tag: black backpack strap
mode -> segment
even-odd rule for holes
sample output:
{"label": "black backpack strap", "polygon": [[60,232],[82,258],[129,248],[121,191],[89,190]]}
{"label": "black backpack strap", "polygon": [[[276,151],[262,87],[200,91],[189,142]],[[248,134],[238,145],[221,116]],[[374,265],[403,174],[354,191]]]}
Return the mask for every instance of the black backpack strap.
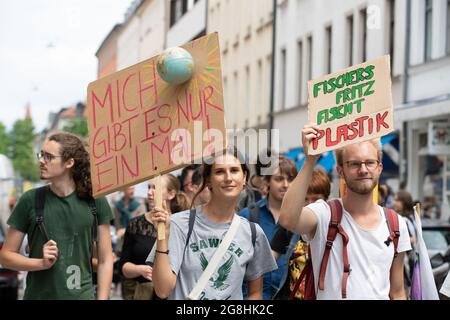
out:
{"label": "black backpack strap", "polygon": [[187,232],[187,235],[185,245],[183,253],[183,261],[184,259],[184,255],[188,245],[190,237],[192,233],[195,221],[196,215],[196,208],[192,208],[189,213],[188,234]]}
{"label": "black backpack strap", "polygon": [[254,222],[250,221],[249,220],[251,232],[251,239],[253,247],[255,247],[256,239],[256,226]]}
{"label": "black backpack strap", "polygon": [[253,203],[255,204],[250,205],[249,208],[249,221],[260,224],[259,223],[259,214],[260,210],[257,204]]}
{"label": "black backpack strap", "polygon": [[38,188],[37,187],[35,194],[35,226],[29,240],[30,245],[31,247],[31,243],[34,238],[34,236],[36,228],[39,228],[39,230],[41,234],[44,239],[44,243],[48,242],[50,240],[44,224],[44,209],[47,186],[43,186]]}
{"label": "black backpack strap", "polygon": [[94,218],[94,223],[92,227],[92,237],[93,241],[97,242],[98,238],[98,213],[96,205],[95,200],[94,198],[90,198],[88,201],[88,205],[91,212]]}

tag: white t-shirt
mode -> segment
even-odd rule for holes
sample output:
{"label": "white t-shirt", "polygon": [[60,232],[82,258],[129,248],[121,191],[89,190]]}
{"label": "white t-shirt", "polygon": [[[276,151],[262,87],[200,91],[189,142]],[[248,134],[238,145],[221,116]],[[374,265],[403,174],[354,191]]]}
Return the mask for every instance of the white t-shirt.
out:
{"label": "white t-shirt", "polygon": [[[381,218],[379,225],[373,229],[365,229],[355,222],[349,213],[344,208],[341,225],[349,238],[347,246],[348,258],[351,270],[347,282],[347,299],[389,299],[390,283],[390,271],[394,255],[394,246],[392,241],[388,247],[385,242],[389,235],[388,227],[382,207],[378,206]],[[316,290],[316,296],[318,300],[339,300],[343,298],[341,292],[343,272],[343,244],[341,235],[337,235],[331,250],[325,275],[324,290],[318,290],[318,283],[320,267],[325,248],[326,240],[331,213],[330,208],[325,201],[320,200],[307,206],[316,216],[318,220],[318,225],[313,239],[308,239],[308,235],[301,235],[310,243]],[[411,249],[409,235],[405,221],[399,218],[400,236],[397,251],[400,253]]]}
{"label": "white t-shirt", "polygon": [[[210,220],[203,214],[202,207],[197,207],[196,218],[186,251],[185,246],[189,225],[189,210],[171,215],[169,243],[169,262],[172,270],[177,276],[177,283],[169,298],[171,300],[184,300],[195,286],[232,223],[216,223]],[[242,285],[244,279],[254,280],[277,268],[277,264],[271,253],[270,245],[263,231],[259,225],[255,223],[256,231],[256,239],[255,244],[253,248],[250,224],[246,218],[239,216],[242,222],[226,253],[222,258],[217,268],[200,295],[199,300],[243,300]],[[153,263],[155,255],[156,246],[154,246],[146,261]]]}

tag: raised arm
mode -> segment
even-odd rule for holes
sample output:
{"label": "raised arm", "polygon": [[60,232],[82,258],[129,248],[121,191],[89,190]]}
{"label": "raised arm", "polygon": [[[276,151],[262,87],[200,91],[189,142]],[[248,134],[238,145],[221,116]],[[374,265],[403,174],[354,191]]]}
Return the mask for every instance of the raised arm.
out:
{"label": "raised arm", "polygon": [[307,234],[311,237],[313,237],[317,226],[317,219],[313,212],[308,208],[304,208],[305,200],[310,180],[311,180],[313,170],[319,156],[320,155],[308,155],[308,149],[312,141],[317,135],[317,126],[309,124],[302,129],[302,138],[304,151],[306,155],[306,158],[301,170],[290,186],[283,199],[279,222],[285,228],[297,234]]}
{"label": "raised arm", "polygon": [[168,297],[174,289],[176,284],[176,275],[171,269],[169,261],[168,247],[170,224],[170,214],[165,210],[157,207],[153,209],[151,218],[152,222],[155,227],[161,222],[165,223],[165,240],[157,240],[156,245],[156,249],[153,268],[153,286],[158,297],[164,299]]}

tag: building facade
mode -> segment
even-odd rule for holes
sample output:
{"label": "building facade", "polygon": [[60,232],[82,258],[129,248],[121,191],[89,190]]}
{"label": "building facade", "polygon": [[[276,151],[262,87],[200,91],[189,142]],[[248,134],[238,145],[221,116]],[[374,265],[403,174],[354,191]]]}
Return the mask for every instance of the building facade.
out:
{"label": "building facade", "polygon": [[217,0],[208,0],[208,14],[207,33],[218,32],[221,52],[226,126],[231,129],[244,128],[269,128],[269,111],[272,40],[272,0],[253,0],[239,1],[227,0],[223,1]]}
{"label": "building facade", "polygon": [[448,199],[450,187],[450,157],[442,154],[434,154],[430,151],[429,124],[438,121],[450,121],[450,0],[375,0],[331,1],[321,0],[309,1],[283,0],[278,2],[276,34],[275,112],[274,117],[274,128],[280,128],[280,150],[285,151],[301,146],[301,129],[308,121],[307,104],[308,98],[307,81],[386,54],[391,55],[391,71],[395,126],[399,145],[398,151],[388,144],[382,147],[399,169],[398,178],[391,182],[395,190],[403,186],[412,193],[413,198],[434,206],[434,216],[448,218]]}
{"label": "building facade", "polygon": [[391,62],[394,105],[402,103],[402,77],[404,66],[404,22],[404,14],[405,0],[389,1],[384,0],[366,1],[362,0],[346,1],[341,0],[335,1],[318,0],[310,1],[283,0],[279,2],[277,11],[276,42],[276,60],[274,110],[274,128],[290,128],[290,130],[280,130],[280,150],[285,151],[301,145],[301,130],[308,120],[307,105],[308,98],[307,81],[386,54],[391,54]]}
{"label": "building facade", "polygon": [[166,38],[167,43],[167,47],[173,47],[182,45],[192,40],[200,37],[206,34],[207,12],[207,8],[208,0],[170,0],[170,6],[169,27]]}
{"label": "building facade", "polygon": [[169,5],[168,1],[148,0],[136,0],[130,7],[127,12],[119,34],[117,38],[117,71],[125,68],[150,58],[160,53],[166,46],[166,36],[168,29]]}
{"label": "building facade", "polygon": [[104,40],[97,51],[96,56],[98,60],[98,70],[97,77],[101,78],[116,71],[117,71],[117,40],[121,30],[122,25],[117,23]]}
{"label": "building facade", "polygon": [[[430,215],[447,220],[450,216],[449,200],[450,194],[450,51],[450,0],[413,0],[408,3],[409,19],[409,60],[405,85],[405,101],[403,105],[397,106],[395,114],[396,120],[403,129],[404,146],[402,156],[403,169],[401,173],[408,189],[413,194],[414,198],[422,200],[425,206],[430,209]],[[442,123],[447,127],[446,136],[447,151],[434,152],[431,126],[436,123]]]}

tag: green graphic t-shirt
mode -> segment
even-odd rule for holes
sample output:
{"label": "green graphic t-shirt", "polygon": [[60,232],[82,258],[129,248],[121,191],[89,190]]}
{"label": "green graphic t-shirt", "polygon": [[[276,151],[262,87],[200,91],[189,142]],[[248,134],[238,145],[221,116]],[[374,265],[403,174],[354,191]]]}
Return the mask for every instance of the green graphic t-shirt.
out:
{"label": "green graphic t-shirt", "polygon": [[[65,197],[60,197],[53,193],[50,188],[47,187],[44,211],[44,223],[50,239],[56,242],[59,254],[57,262],[49,269],[40,271],[29,272],[27,276],[27,284],[24,299],[94,299],[94,294],[92,282],[91,261],[93,240],[92,235],[92,227],[94,223],[94,217],[86,201],[80,199],[75,192]],[[31,258],[42,258],[42,249],[45,242],[38,228],[35,229],[35,188],[23,194],[8,220],[10,226],[28,235]],[[103,197],[96,200],[98,224],[109,224],[112,217],[111,210],[106,199]]]}

